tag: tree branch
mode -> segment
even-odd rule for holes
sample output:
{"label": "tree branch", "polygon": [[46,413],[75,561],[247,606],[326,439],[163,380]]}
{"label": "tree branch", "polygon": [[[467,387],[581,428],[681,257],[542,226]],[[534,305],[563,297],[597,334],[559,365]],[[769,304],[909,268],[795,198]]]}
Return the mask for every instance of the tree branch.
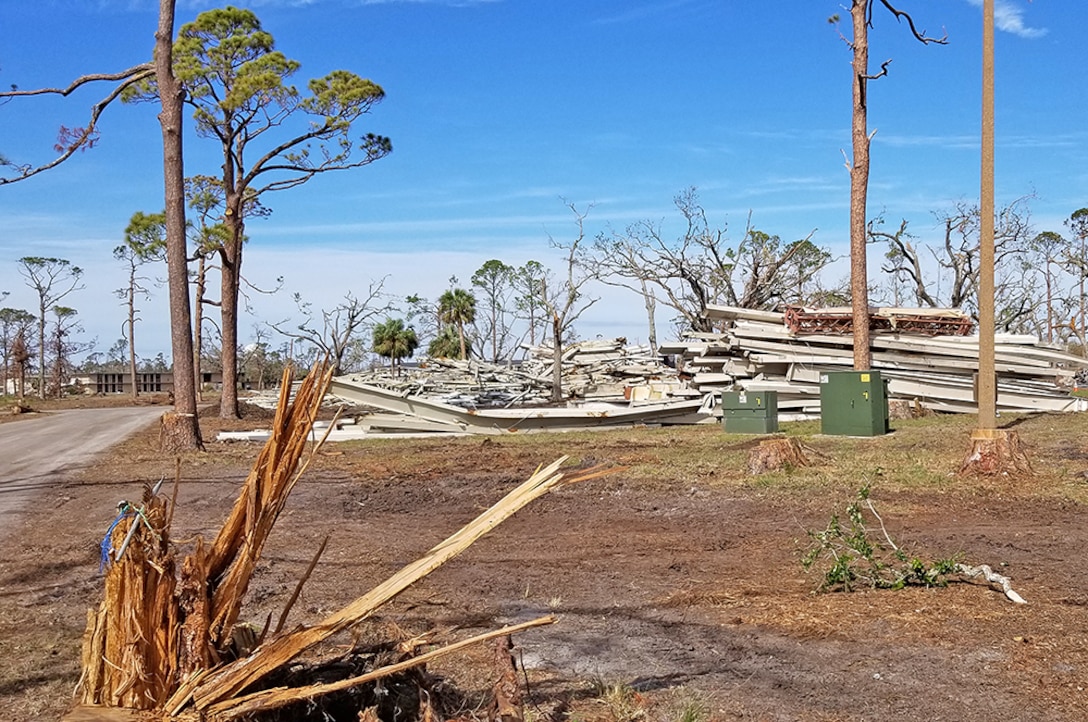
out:
{"label": "tree branch", "polygon": [[0,177],[0,186],[27,179],[59,165],[68,159],[78,150],[87,146],[93,140],[96,124],[103,111],[112,102],[128,87],[154,74],[150,64],[141,64],[120,73],[89,75],[77,79],[66,89],[52,88],[24,91],[17,90],[0,93],[0,98],[6,97],[29,96],[45,94],[58,94],[66,96],[82,85],[97,81],[123,81],[102,100],[93,106],[89,121],[76,140],[65,148],[64,152],[52,161],[37,167],[7,163],[11,167],[16,169],[19,175],[12,177]]}

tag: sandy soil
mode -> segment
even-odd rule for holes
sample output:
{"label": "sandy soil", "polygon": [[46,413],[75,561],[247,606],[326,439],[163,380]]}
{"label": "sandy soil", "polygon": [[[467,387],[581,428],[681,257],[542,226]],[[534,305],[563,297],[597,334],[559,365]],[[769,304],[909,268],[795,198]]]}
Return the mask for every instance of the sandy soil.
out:
{"label": "sandy soil", "polygon": [[[875,440],[818,437],[812,427],[787,428],[830,457],[825,465],[749,479],[742,463],[754,441],[712,428],[656,429],[493,439],[348,443],[327,448],[293,495],[252,587],[246,613],[256,621],[279,611],[324,536],[330,545],[292,614],[291,623],[312,622],[360,595],[467,522],[542,464],[569,453],[574,467],[603,462],[626,467],[615,475],[558,490],[523,511],[382,611],[407,630],[458,628],[457,638],[554,611],[561,622],[518,636],[518,653],[527,670],[532,712],[540,718],[582,720],[1080,720],[1088,716],[1088,582],[1080,566],[1088,540],[1085,522],[1088,419],[1038,416],[1016,426],[1036,468],[1030,478],[960,479],[953,474],[967,445],[968,421],[959,418],[897,422],[895,433]],[[56,719],[70,706],[86,612],[100,594],[98,544],[121,498],[137,498],[143,485],[173,474],[175,460],[158,455],[156,431],[148,428],[80,472],[68,475],[57,491],[25,510],[20,523],[5,539],[0,566],[0,719]],[[955,583],[946,588],[813,594],[816,581],[798,563],[810,529],[823,528],[865,480],[873,481],[874,499],[890,532],[903,546],[934,557],[957,554],[970,563],[990,563],[1009,576],[1030,604],[1017,606],[983,584]],[[258,445],[210,443],[208,453],[184,458],[174,536],[212,535],[225,516]],[[482,650],[436,666],[475,703],[486,695],[491,675]]]}

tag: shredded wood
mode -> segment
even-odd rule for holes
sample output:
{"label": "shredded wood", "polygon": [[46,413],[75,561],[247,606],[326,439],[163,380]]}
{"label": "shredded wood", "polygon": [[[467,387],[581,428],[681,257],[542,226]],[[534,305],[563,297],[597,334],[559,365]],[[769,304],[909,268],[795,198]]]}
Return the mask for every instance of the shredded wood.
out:
{"label": "shredded wood", "polygon": [[[291,371],[285,372],[271,436],[260,453],[219,533],[210,543],[198,538],[182,560],[169,535],[178,483],[170,503],[148,487],[140,504],[124,504],[103,545],[107,563],[104,598],[98,609],[89,611],[83,647],[79,700],[85,705],[161,711],[166,719],[197,714],[203,718],[228,720],[345,690],[410,669],[465,646],[556,621],[551,616],[491,632],[335,682],[259,690],[267,677],[331,636],[369,617],[375,610],[461,552],[515,512],[551,489],[619,470],[595,467],[569,479],[558,471],[566,456],[541,469],[483,514],[380,585],[315,625],[281,633],[295,597],[316,566],[322,550],[315,555],[270,635],[271,616],[261,625],[240,625],[243,601],[267,540],[291,492],[325,440],[313,438],[313,424],[332,376],[327,364],[317,364],[292,394]],[[423,716],[438,722],[437,713],[428,706]]]}

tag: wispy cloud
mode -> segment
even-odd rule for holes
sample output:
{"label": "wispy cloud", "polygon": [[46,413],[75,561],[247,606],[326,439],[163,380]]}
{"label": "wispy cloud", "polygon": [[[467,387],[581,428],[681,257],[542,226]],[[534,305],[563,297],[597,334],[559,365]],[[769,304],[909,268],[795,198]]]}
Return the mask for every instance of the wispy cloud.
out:
{"label": "wispy cloud", "polygon": [[[1006,32],[1028,39],[1041,37],[1047,34],[1047,28],[1033,28],[1026,25],[1024,18],[1025,9],[1014,0],[995,0],[994,13],[994,24],[997,29]],[[983,6],[983,0],[967,0],[972,5],[978,7]]]}
{"label": "wispy cloud", "polygon": [[594,22],[598,24],[622,24],[640,21],[650,18],[675,13],[682,9],[687,9],[694,5],[696,10],[705,5],[704,0],[659,0],[654,2],[631,3],[624,5],[622,10],[618,11],[613,14],[599,17]]}
{"label": "wispy cloud", "polygon": [[[943,135],[889,135],[877,133],[873,141],[895,147],[933,147],[949,149],[960,149],[977,150],[981,141],[977,134]],[[1084,134],[1011,135],[1000,134],[996,140],[1003,148],[1078,148],[1085,142]]]}

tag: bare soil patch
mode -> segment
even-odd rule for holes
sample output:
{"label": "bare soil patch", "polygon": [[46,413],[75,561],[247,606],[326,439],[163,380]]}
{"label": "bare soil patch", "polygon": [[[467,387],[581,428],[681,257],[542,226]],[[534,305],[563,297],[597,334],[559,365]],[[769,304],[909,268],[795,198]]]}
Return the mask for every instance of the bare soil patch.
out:
{"label": "bare soil patch", "polygon": [[[412,631],[458,627],[462,636],[555,611],[562,621],[516,637],[534,715],[573,720],[681,719],[750,720],[994,719],[1077,720],[1088,718],[1088,583],[1081,565],[1088,538],[1085,522],[1088,417],[1035,416],[1014,420],[1034,473],[1015,477],[956,477],[974,419],[942,417],[894,422],[892,435],[870,439],[821,437],[815,424],[782,425],[827,458],[811,466],[750,477],[745,460],[758,438],[728,435],[711,426],[487,438],[353,442],[328,446],[293,494],[250,592],[248,611],[256,623],[278,613],[324,536],[332,539],[292,615],[291,624],[313,622],[365,592],[464,524],[543,464],[570,453],[574,466],[605,462],[627,467],[617,475],[558,490],[527,508],[382,611],[384,617]],[[57,719],[70,705],[87,611],[100,596],[98,545],[121,499],[138,497],[143,484],[174,477],[177,460],[157,453],[157,429],[150,427],[36,502],[4,545],[0,566],[0,719]],[[809,529],[823,528],[866,480],[890,533],[914,554],[934,558],[958,554],[969,564],[988,563],[1010,577],[1029,605],[1015,605],[984,585],[960,583],[944,588],[814,595],[815,580],[798,563]],[[259,447],[256,443],[209,443],[207,453],[183,456],[174,536],[210,534],[219,528]],[[468,714],[485,700],[492,671],[487,648],[434,667],[463,692]],[[204,438],[213,440],[219,421],[203,417]],[[253,418],[229,426],[252,428]]]}

